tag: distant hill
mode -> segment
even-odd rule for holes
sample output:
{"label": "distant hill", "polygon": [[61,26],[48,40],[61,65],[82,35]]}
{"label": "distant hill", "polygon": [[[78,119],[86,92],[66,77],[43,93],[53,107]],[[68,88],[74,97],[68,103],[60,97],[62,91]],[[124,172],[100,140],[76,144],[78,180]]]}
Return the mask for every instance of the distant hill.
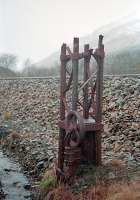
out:
{"label": "distant hill", "polygon": [[0,78],[11,77],[16,77],[17,76],[16,73],[9,69],[8,68],[0,67]]}
{"label": "distant hill", "polygon": [[[99,34],[103,34],[104,36],[104,40],[106,56],[105,63],[105,73],[112,73],[110,74],[118,73],[116,74],[123,73],[140,73],[140,36],[139,38],[140,32],[140,20],[135,18],[131,19],[130,18],[126,18],[122,20],[105,26],[82,38],[80,38],[80,51],[83,51],[83,46],[85,43],[89,43],[92,49],[97,47],[98,36]],[[57,63],[58,66],[59,60],[60,52],[55,52],[55,53],[41,61],[35,64],[36,66],[46,68],[54,67]]]}
{"label": "distant hill", "polygon": [[105,72],[109,74],[121,74],[119,73],[125,74],[129,73],[131,74],[136,73],[140,73],[140,45],[137,45],[130,48],[127,48],[120,51],[117,51],[116,53],[108,55],[106,58],[105,63],[105,68],[106,66]]}

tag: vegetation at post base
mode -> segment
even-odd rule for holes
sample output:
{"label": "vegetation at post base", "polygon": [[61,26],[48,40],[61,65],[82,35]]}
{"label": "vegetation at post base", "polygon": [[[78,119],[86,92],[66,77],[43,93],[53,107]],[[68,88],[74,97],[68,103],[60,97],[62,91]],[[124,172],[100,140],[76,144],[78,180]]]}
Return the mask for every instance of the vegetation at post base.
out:
{"label": "vegetation at post base", "polygon": [[140,198],[140,184],[138,181],[134,181],[128,182],[127,181],[123,182],[113,182],[109,184],[106,183],[102,181],[78,193],[78,191],[76,194],[72,192],[71,188],[67,186],[61,185],[56,186],[58,187],[53,187],[53,185],[48,182],[52,180],[51,179],[47,181],[43,183],[42,182],[43,187],[48,189],[48,191],[44,196],[42,192],[43,199],[39,199],[42,200],[48,199],[55,200],[139,200]]}
{"label": "vegetation at post base", "polygon": [[45,190],[49,190],[54,188],[56,185],[56,177],[52,176],[48,176],[47,179],[43,180],[42,181],[40,185],[41,189]]}
{"label": "vegetation at post base", "polygon": [[[41,194],[38,200],[140,200],[140,177],[139,170],[136,174],[132,171],[129,171],[120,161],[116,160],[112,160],[112,161],[105,165],[98,167],[88,166],[82,170],[83,173],[79,176],[76,175],[73,184],[71,185],[56,182],[56,176],[53,175],[52,171],[46,171],[40,185],[41,189]],[[79,173],[82,171],[80,169]]]}

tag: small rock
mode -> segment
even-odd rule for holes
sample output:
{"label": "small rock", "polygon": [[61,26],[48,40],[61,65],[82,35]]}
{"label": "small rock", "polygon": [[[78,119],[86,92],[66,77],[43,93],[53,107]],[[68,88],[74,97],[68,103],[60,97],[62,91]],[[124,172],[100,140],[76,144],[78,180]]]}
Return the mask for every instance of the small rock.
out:
{"label": "small rock", "polygon": [[28,190],[31,189],[31,184],[27,183],[29,184],[25,184],[24,187],[24,189]]}

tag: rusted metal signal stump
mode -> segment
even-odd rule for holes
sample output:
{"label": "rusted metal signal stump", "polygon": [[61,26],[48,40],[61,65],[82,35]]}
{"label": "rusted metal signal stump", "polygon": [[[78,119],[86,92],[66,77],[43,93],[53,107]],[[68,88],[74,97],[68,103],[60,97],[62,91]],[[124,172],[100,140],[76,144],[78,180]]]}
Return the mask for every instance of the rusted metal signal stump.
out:
{"label": "rusted metal signal stump", "polygon": [[[79,38],[74,38],[73,45],[73,52],[71,52],[70,48],[65,44],[62,45],[61,50],[61,71],[60,94],[60,113],[59,130],[60,128],[59,137],[58,167],[57,171],[58,177],[66,181],[70,180],[75,174],[76,170],[80,164],[88,164],[101,165],[101,134],[103,130],[102,119],[102,104],[103,82],[103,73],[104,53],[103,36],[99,35],[98,48],[94,50],[89,48],[89,44],[84,45],[84,53],[79,53]],[[79,81],[78,75],[79,69],[79,60],[84,58],[83,75],[83,81]],[[91,60],[92,56],[96,62],[96,71],[91,73]],[[68,65],[71,61],[71,66]]]}

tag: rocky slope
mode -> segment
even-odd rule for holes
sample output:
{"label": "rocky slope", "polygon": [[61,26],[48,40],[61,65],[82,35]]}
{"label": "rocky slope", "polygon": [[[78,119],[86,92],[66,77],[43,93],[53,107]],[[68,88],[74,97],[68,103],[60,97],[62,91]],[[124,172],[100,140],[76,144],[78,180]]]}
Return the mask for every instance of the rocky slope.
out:
{"label": "rocky slope", "polygon": [[[21,80],[4,80],[0,81],[0,118],[1,130],[3,126],[11,131],[12,133],[4,144],[9,148],[18,154],[23,165],[27,171],[30,171],[30,175],[38,176],[45,168],[50,166],[51,162],[57,156],[58,130],[58,126],[57,126],[59,115],[59,80],[54,78],[49,79]],[[104,133],[102,137],[103,157],[103,161],[106,162],[113,159],[117,159],[131,167],[140,167],[140,93],[140,77],[113,77],[104,79],[104,95],[103,99],[104,105],[103,113]]]}

